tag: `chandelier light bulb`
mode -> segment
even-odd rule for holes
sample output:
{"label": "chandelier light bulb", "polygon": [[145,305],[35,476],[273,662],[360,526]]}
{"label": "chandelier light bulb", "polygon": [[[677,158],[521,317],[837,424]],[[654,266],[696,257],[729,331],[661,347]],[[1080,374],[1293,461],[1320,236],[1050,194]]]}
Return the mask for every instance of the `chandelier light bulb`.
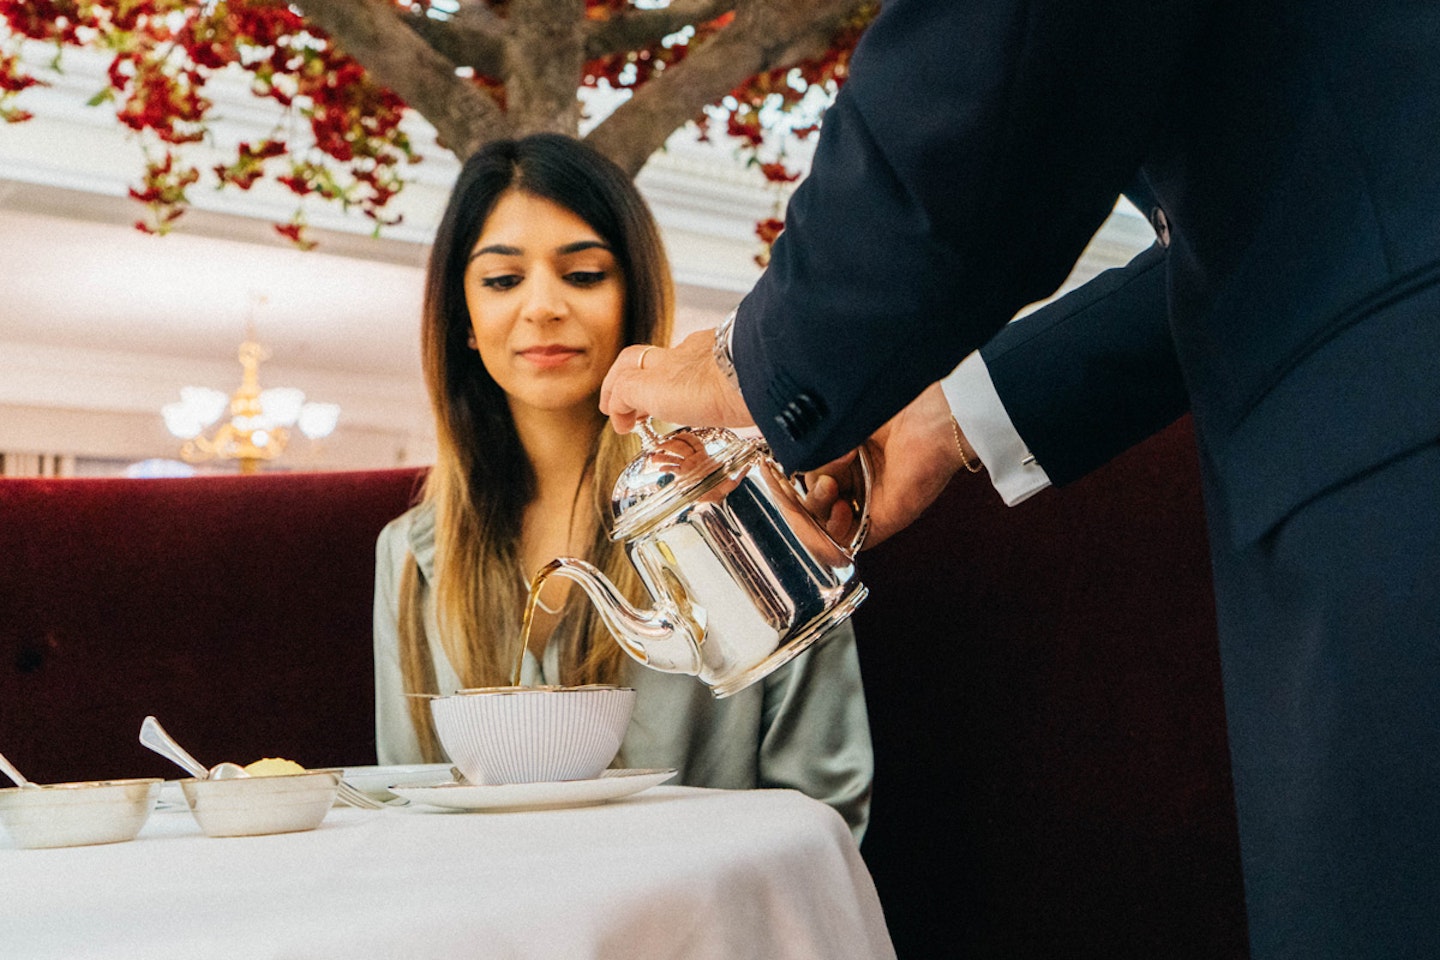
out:
{"label": "chandelier light bulb", "polygon": [[287,427],[294,425],[300,416],[305,399],[305,393],[298,388],[288,387],[279,387],[263,390],[259,396],[261,408],[266,419],[272,424]]}
{"label": "chandelier light bulb", "polygon": [[162,414],[167,430],[173,435],[180,439],[189,440],[201,434],[206,426],[198,417],[190,406],[181,401],[165,404],[162,408]]}
{"label": "chandelier light bulb", "polygon": [[301,432],[309,439],[318,439],[328,436],[335,430],[340,412],[339,405],[331,403],[305,403],[300,411],[298,425]]}
{"label": "chandelier light bulb", "polygon": [[199,423],[202,429],[216,422],[227,411],[230,401],[229,397],[220,390],[197,386],[185,386],[180,389],[181,402]]}

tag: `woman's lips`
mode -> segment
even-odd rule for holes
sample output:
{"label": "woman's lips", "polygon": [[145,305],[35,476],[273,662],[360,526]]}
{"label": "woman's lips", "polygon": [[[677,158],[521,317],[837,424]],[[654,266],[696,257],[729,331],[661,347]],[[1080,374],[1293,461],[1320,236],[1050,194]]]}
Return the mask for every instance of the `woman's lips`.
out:
{"label": "woman's lips", "polygon": [[552,345],[534,347],[519,351],[518,355],[523,359],[540,368],[551,368],[560,366],[573,358],[583,354],[583,350],[564,346]]}

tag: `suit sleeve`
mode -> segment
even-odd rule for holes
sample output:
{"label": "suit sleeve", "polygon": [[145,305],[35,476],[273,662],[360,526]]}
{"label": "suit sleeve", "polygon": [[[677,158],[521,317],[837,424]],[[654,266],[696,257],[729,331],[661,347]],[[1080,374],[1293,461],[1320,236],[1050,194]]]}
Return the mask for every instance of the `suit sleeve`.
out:
{"label": "suit sleeve", "polygon": [[1022,307],[1054,292],[1137,169],[1203,25],[1206,2],[1117,0],[1099,5],[1055,1],[987,0],[977,3],[889,0],[860,43],[849,81],[826,117],[811,173],[793,196],[768,269],[740,307],[734,329],[734,360],[746,402],[778,459],[789,469],[811,469],[849,450],[1003,326]]}
{"label": "suit sleeve", "polygon": [[1167,320],[1164,251],[1157,243],[1125,266],[1107,271],[1050,304],[1007,325],[979,351],[1014,428],[1054,485],[1072,482],[1175,420],[1188,410],[1188,399]]}

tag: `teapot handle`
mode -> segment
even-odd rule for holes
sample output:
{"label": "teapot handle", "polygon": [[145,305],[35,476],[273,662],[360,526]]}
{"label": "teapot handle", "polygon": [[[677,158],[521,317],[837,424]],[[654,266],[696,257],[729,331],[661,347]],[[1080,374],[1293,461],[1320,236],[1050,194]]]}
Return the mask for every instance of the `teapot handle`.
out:
{"label": "teapot handle", "polygon": [[860,550],[868,534],[870,523],[870,505],[873,477],[873,473],[870,456],[864,446],[857,449],[857,459],[861,481],[860,495],[858,499],[858,515],[850,544],[844,548],[847,554],[853,559]]}
{"label": "teapot handle", "polygon": [[[860,550],[868,534],[870,523],[869,511],[873,478],[873,471],[869,454],[863,446],[856,450],[857,456],[852,463],[852,470],[859,473],[859,496],[851,499],[851,505],[856,517],[856,522],[848,545],[836,544],[849,558],[854,559]],[[802,496],[809,495],[803,474],[796,474],[791,479],[792,484]]]}

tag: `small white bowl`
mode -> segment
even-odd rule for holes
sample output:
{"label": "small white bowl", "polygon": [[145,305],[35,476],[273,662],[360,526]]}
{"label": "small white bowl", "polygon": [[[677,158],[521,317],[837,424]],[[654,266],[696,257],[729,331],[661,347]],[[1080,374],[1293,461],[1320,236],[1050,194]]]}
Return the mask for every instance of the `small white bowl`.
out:
{"label": "small white bowl", "polygon": [[0,821],[18,848],[48,848],[111,843],[131,840],[140,832],[154,808],[162,781],[157,778],[42,784],[38,789],[16,787],[0,789]]}
{"label": "small white bowl", "polygon": [[339,771],[325,770],[276,776],[223,779],[182,779],[180,785],[192,813],[204,833],[211,837],[248,836],[306,831],[317,828],[334,803],[340,780]]}
{"label": "small white bowl", "polygon": [[602,685],[574,687],[502,687],[467,690],[430,700],[437,735],[448,756],[469,782],[479,785],[594,779],[616,756],[633,711],[635,696],[634,689]]}

